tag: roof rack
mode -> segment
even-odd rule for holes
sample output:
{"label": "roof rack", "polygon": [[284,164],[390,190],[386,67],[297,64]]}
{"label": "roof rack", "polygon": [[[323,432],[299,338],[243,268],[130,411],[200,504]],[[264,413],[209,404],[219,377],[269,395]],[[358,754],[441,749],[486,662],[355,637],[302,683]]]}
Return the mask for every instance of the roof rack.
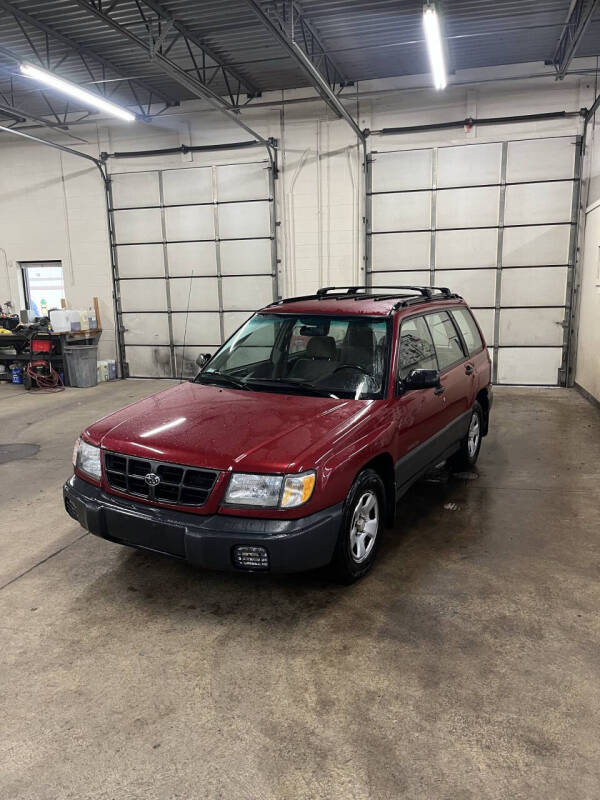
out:
{"label": "roof rack", "polygon": [[[269,305],[272,306],[307,300],[322,300],[326,299],[345,300],[352,299],[356,301],[367,300],[380,301],[398,299],[390,311],[391,313],[401,307],[424,302],[452,299],[460,299],[459,295],[452,293],[448,287],[404,285],[384,286],[367,286],[355,285],[353,286],[335,286],[323,287],[317,290],[316,294],[282,299]],[[403,293],[407,291],[417,293],[409,295]]]}

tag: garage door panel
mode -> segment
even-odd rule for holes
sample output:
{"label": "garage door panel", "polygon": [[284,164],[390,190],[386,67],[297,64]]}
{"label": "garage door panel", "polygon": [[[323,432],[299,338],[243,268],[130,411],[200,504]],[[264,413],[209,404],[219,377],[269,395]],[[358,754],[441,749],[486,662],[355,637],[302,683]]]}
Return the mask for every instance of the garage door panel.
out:
{"label": "garage door panel", "polygon": [[499,187],[479,187],[477,188],[455,189],[444,190],[437,193],[436,228],[467,227],[490,226],[498,225],[499,201]]}
{"label": "garage door panel", "polygon": [[430,257],[430,243],[431,237],[429,232],[400,232],[402,233],[380,234],[372,235],[372,262],[374,272],[379,268],[408,268],[429,267]]}
{"label": "garage door panel", "polygon": [[187,380],[194,377],[199,373],[199,368],[196,362],[197,357],[205,352],[213,354],[217,348],[207,346],[199,347],[191,345],[186,345],[185,348],[181,346],[174,348],[175,364],[175,373],[177,377],[182,377]]}
{"label": "garage door panel", "polygon": [[171,307],[173,311],[186,311],[189,306],[189,311],[206,311],[219,309],[218,286],[217,278],[193,278],[174,278],[169,281],[171,300]]}
{"label": "garage door panel", "polygon": [[268,237],[270,233],[270,202],[248,202],[220,205],[218,209],[219,229],[219,237],[222,239],[262,237]]}
{"label": "garage door panel", "polygon": [[166,308],[166,291],[164,279],[141,280],[134,279],[120,282],[121,305],[123,311],[164,311]]}
{"label": "garage door panel", "polygon": [[372,198],[372,229],[376,231],[397,231],[421,229],[429,229],[431,225],[431,191],[424,192],[394,193],[377,195]]}
{"label": "garage door panel", "polygon": [[164,252],[162,244],[152,244],[150,245],[123,245],[116,248],[119,273],[120,277],[159,277],[164,276]]}
{"label": "garage door panel", "polygon": [[123,173],[111,175],[111,181],[113,204],[115,208],[160,205],[159,172],[153,171],[151,172]]}
{"label": "garage door panel", "polygon": [[164,313],[150,314],[145,314],[123,313],[124,339],[125,344],[158,345],[169,346],[169,338],[168,315]]}
{"label": "garage door panel", "polygon": [[170,276],[184,275],[189,277],[192,273],[196,275],[216,275],[217,269],[216,246],[215,242],[177,242],[167,244],[167,251]]}
{"label": "garage door panel", "polygon": [[162,238],[161,230],[161,210],[154,209],[141,209],[114,211],[115,241],[120,244],[137,242],[142,243],[160,242]]}
{"label": "garage door panel", "polygon": [[266,239],[244,240],[221,241],[220,248],[221,271],[223,275],[232,274],[253,274],[270,273],[272,268],[271,263],[271,241]]}
{"label": "garage door panel", "polygon": [[433,150],[426,150],[400,151],[374,154],[371,166],[373,191],[379,192],[430,188],[432,184],[432,162]]}
{"label": "garage door panel", "polygon": [[533,348],[519,347],[517,348],[500,348],[498,356],[498,383],[503,384],[546,385],[556,385],[558,381],[558,371],[561,367],[562,357],[562,351],[561,347],[551,348]]}
{"label": "garage door panel", "polygon": [[172,314],[173,341],[175,345],[189,345],[214,346],[220,344],[220,328],[218,312],[210,313],[179,312]]}
{"label": "garage door panel", "polygon": [[480,230],[472,229],[470,230],[446,231],[437,231],[436,236],[436,250],[435,255],[436,269],[456,267],[495,267],[497,262],[498,229],[488,229]]}
{"label": "garage door panel", "polygon": [[163,197],[165,205],[196,203],[213,203],[212,168],[186,168],[179,169],[166,170],[162,173],[163,187]]}
{"label": "garage door panel", "polygon": [[224,334],[226,340],[243,324],[252,316],[246,311],[242,312],[224,312]]}
{"label": "garage door panel", "polygon": [[250,310],[259,308],[272,301],[272,277],[223,277],[222,281],[223,291],[223,307],[227,310]]}
{"label": "garage door panel", "polygon": [[538,268],[504,270],[502,276],[502,288],[501,292],[502,306],[528,306],[561,305],[565,303],[568,267],[550,268]]}
{"label": "garage door panel", "polygon": [[508,142],[506,178],[507,182],[534,180],[543,180],[569,178],[573,177],[576,141],[575,137],[556,137],[558,138],[536,139]]}
{"label": "garage door panel", "polygon": [[559,264],[567,264],[569,256],[570,225],[555,225],[553,226],[545,226],[510,228],[505,229],[504,233],[503,254],[503,266],[527,266]]}
{"label": "garage door panel", "polygon": [[[261,163],[211,167],[185,167],[169,170],[128,173],[114,179],[114,207],[127,206],[121,210],[114,210],[115,249],[120,278],[121,311],[125,354],[131,376],[171,377],[183,367],[185,376],[197,373],[195,359],[199,352],[211,352],[220,344],[222,328],[236,326],[248,317],[248,311],[273,301],[272,250],[272,213],[268,164]],[[175,355],[177,371],[171,362],[171,352]]]}
{"label": "garage door panel", "polygon": [[505,209],[505,225],[529,223],[537,223],[570,222],[572,210],[572,182],[565,182],[561,181],[553,183],[535,183],[506,186]]}
{"label": "garage door panel", "polygon": [[391,286],[406,285],[431,286],[430,278],[430,274],[429,270],[423,271],[398,271],[373,273],[371,284],[374,286]]}
{"label": "garage door panel", "polygon": [[159,378],[172,376],[171,359],[170,349],[168,346],[136,347],[126,347],[126,359],[129,365],[129,372],[131,376],[144,377],[154,377]]}
{"label": "garage door panel", "polygon": [[492,309],[474,309],[473,313],[483,333],[487,345],[492,344],[494,339],[494,325],[495,311]]}
{"label": "garage door panel", "polygon": [[217,196],[220,203],[226,201],[255,200],[261,199],[268,200],[270,195],[269,184],[269,172],[265,163],[255,164],[226,165],[217,167]]}
{"label": "garage door panel", "polygon": [[438,152],[437,179],[438,187],[500,183],[500,175],[502,146],[499,142],[490,144],[464,145],[440,148]]}
{"label": "garage door panel", "polygon": [[563,339],[563,329],[562,325],[565,315],[565,310],[560,308],[552,309],[545,308],[531,309],[507,309],[503,308],[500,312],[499,341],[500,346],[522,345],[543,346],[561,346]]}
{"label": "garage door panel", "polygon": [[212,206],[185,206],[165,209],[165,217],[167,241],[192,240],[201,240],[214,239],[215,235],[214,220],[214,214]]}
{"label": "garage door panel", "polygon": [[458,270],[454,271],[436,270],[435,277],[436,285],[447,286],[462,296],[472,306],[493,306],[495,301],[496,270],[474,269],[476,270]]}

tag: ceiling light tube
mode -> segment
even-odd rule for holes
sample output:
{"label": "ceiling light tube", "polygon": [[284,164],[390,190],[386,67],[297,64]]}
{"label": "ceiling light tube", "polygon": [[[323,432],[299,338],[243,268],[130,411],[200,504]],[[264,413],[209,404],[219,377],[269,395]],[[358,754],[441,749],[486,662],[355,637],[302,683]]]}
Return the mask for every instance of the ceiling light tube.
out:
{"label": "ceiling light tube", "polygon": [[136,118],[134,114],[94,93],[90,92],[71,82],[58,77],[53,73],[28,63],[21,63],[20,68],[21,73],[25,76],[38,81],[56,90],[79,100],[83,103],[105,112],[126,121],[134,121]]}
{"label": "ceiling light tube", "polygon": [[439,22],[438,14],[434,6],[430,5],[425,5],[423,12],[423,20],[424,30],[428,54],[435,88],[439,90],[445,88],[447,84],[447,77],[444,59],[444,54]]}

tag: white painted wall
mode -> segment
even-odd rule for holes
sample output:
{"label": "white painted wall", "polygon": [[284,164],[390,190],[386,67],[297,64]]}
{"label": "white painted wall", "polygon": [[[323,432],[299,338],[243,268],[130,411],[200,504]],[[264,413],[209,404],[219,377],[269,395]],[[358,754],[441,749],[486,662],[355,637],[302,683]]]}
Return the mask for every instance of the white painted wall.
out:
{"label": "white painted wall", "polygon": [[104,329],[102,350],[106,357],[114,354],[114,324],[107,230],[105,225],[105,206],[103,185],[97,168],[92,164],[49,148],[4,138],[0,150],[0,304],[10,299],[17,309],[21,306],[22,292],[19,262],[43,260],[60,260],[63,265],[65,289],[70,307],[89,308],[95,295],[99,298],[101,319]]}
{"label": "white painted wall", "polygon": [[600,120],[597,113],[595,126],[590,125],[588,140],[588,154],[586,174],[587,190],[584,186],[584,193],[586,208],[584,241],[582,246],[578,341],[576,369],[576,383],[600,402]]}
{"label": "white painted wall", "polygon": [[[364,279],[363,180],[359,149],[351,130],[319,101],[301,102],[312,93],[311,89],[263,96],[263,104],[290,98],[295,104],[259,106],[244,112],[244,119],[263,135],[279,139],[281,175],[277,183],[277,197],[281,293],[287,295],[312,291],[320,285],[353,283]],[[60,259],[65,267],[67,301],[73,307],[88,305],[95,294],[99,297],[104,331],[100,357],[115,355],[109,256],[102,183],[94,167],[82,160],[2,134],[0,145],[0,302],[10,298],[19,307],[18,268],[19,261]],[[575,109],[591,104],[592,88],[583,78],[571,77],[560,83],[549,78],[508,81],[511,76],[541,72],[539,65],[523,65],[499,70],[482,70],[460,74],[461,81],[480,81],[477,85],[452,87],[443,93],[410,87],[428,82],[424,76],[363,83],[352,110],[358,117],[360,126],[375,130],[384,127],[461,119],[467,116],[495,116]],[[195,101],[148,124],[97,123],[72,130],[87,141],[86,152],[157,148],[248,139],[246,133]],[[371,136],[368,143],[371,150],[407,148],[423,145],[496,141],[520,136],[544,136],[579,132],[579,119],[530,124],[511,125],[389,137]],[[257,150],[111,161],[112,171],[190,166],[256,160]],[[61,133],[56,140],[74,147],[78,144]]]}

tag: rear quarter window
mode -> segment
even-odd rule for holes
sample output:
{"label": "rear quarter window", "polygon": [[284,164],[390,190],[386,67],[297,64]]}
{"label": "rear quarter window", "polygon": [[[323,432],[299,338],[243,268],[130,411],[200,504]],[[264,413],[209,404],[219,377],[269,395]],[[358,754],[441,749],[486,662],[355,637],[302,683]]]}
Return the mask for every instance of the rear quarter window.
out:
{"label": "rear quarter window", "polygon": [[465,308],[452,309],[452,314],[466,344],[469,354],[477,353],[483,349],[483,342],[480,334],[471,312]]}

